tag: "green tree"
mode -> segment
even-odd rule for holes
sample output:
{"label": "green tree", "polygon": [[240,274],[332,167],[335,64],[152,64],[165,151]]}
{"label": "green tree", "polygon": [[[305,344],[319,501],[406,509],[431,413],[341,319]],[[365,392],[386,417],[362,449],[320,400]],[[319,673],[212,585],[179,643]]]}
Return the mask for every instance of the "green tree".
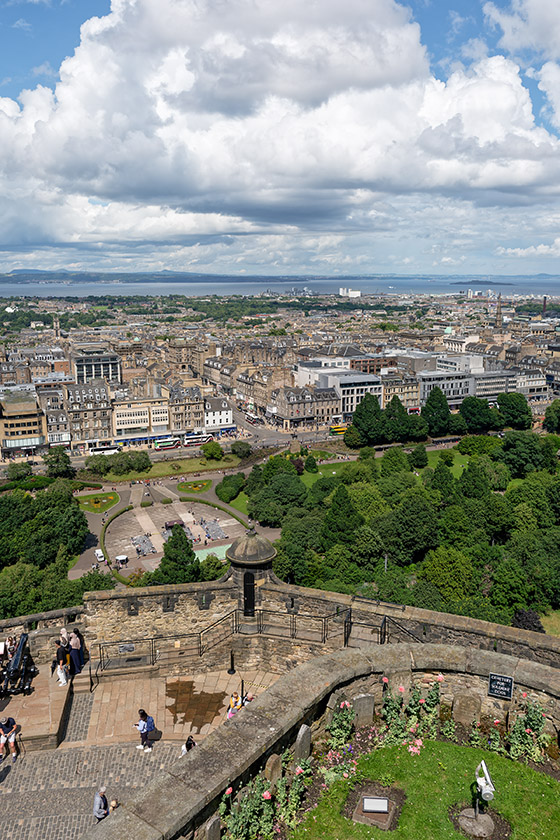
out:
{"label": "green tree", "polygon": [[420,443],[413,449],[410,455],[410,462],[412,466],[417,469],[421,469],[425,468],[428,464],[428,458],[425,445]]}
{"label": "green tree", "polygon": [[436,586],[446,604],[455,601],[471,594],[474,580],[474,572],[471,560],[462,552],[454,548],[440,546],[427,554],[420,572],[421,577]]}
{"label": "green tree", "polygon": [[47,468],[47,476],[55,478],[59,477],[72,478],[75,476],[75,469],[72,467],[70,457],[65,448],[61,446],[57,446],[50,449],[48,453],[43,456],[43,461]]}
{"label": "green tree", "polygon": [[388,442],[404,442],[409,440],[410,434],[410,429],[409,416],[399,397],[394,395],[383,413],[383,424],[385,436]]}
{"label": "green tree", "polygon": [[132,450],[129,454],[131,469],[136,472],[146,472],[150,470],[152,465],[149,455],[146,451]]}
{"label": "green tree", "polygon": [[374,445],[382,442],[384,438],[384,434],[381,409],[377,397],[369,393],[367,393],[356,407],[353,417],[352,425],[359,433],[361,440],[360,445]]}
{"label": "green tree", "polygon": [[364,521],[362,516],[355,510],[345,485],[339,485],[334,493],[330,507],[325,517],[322,530],[323,542],[326,548],[340,543],[349,545],[353,543],[355,531],[362,526]]}
{"label": "green tree", "polygon": [[210,553],[200,562],[200,580],[207,581],[215,580],[223,576],[227,570],[227,566],[214,554]]}
{"label": "green tree", "polygon": [[555,399],[546,409],[543,424],[545,430],[550,433],[555,433],[560,432],[560,399]]}
{"label": "green tree", "polygon": [[363,446],[364,442],[365,442],[363,437],[356,427],[356,426],[351,424],[344,433],[343,439],[346,446],[351,449],[357,449]]}
{"label": "green tree", "polygon": [[10,463],[6,470],[6,475],[9,481],[18,481],[29,477],[32,473],[32,469],[31,465],[25,462],[20,463]]}
{"label": "green tree", "polygon": [[[296,475],[297,472],[293,462],[282,455],[277,455],[270,458],[262,469],[262,478],[264,483],[267,484],[271,481],[273,477],[280,473]],[[248,481],[248,492],[250,492],[250,481]]]}
{"label": "green tree", "polygon": [[531,409],[524,395],[516,392],[498,394],[497,400],[499,409],[504,421],[504,425],[517,430],[521,430],[530,429],[532,424],[532,416]]}
{"label": "green tree", "polygon": [[538,435],[532,432],[511,431],[507,433],[503,439],[501,451],[495,456],[507,465],[513,478],[523,478],[530,472],[541,469],[542,463],[542,450]]}
{"label": "green tree", "polygon": [[451,435],[466,435],[468,430],[467,425],[464,419],[460,413],[454,413],[450,415],[448,427],[448,433]]}
{"label": "green tree", "polygon": [[381,476],[383,477],[392,475],[392,474],[404,471],[410,471],[410,465],[405,453],[401,447],[391,447],[385,451],[381,460]]}
{"label": "green tree", "polygon": [[548,471],[549,473],[554,474],[558,471],[558,446],[553,436],[547,436],[541,440],[542,468]]}
{"label": "green tree", "polygon": [[124,475],[132,471],[132,463],[129,454],[125,452],[119,452],[106,457],[109,465],[110,471],[116,475]]}
{"label": "green tree", "polygon": [[438,522],[436,512],[433,504],[424,490],[419,487],[415,487],[405,493],[397,506],[384,522],[379,523],[380,535],[389,553],[389,557],[401,565],[405,565],[422,560],[425,552],[438,544]]}
{"label": "green tree", "polygon": [[480,499],[486,497],[490,492],[490,482],[484,470],[478,464],[474,458],[467,465],[463,471],[458,481],[458,488],[464,497]]}
{"label": "green tree", "polygon": [[442,390],[438,387],[434,387],[430,392],[424,405],[421,410],[421,415],[426,422],[428,427],[428,431],[431,437],[439,437],[447,434],[449,428],[450,412],[449,406],[446,398]]}
{"label": "green tree", "polygon": [[193,550],[192,545],[185,532],[184,527],[175,525],[169,538],[164,545],[164,553],[159,567],[153,574],[150,581],[151,584],[169,584],[194,582],[200,580],[200,565]]}
{"label": "green tree", "polygon": [[514,559],[506,558],[494,569],[490,593],[490,599],[493,604],[506,610],[512,614],[516,611],[527,607],[528,592],[527,579],[523,569]]}
{"label": "green tree", "polygon": [[224,456],[224,452],[220,445],[215,441],[211,441],[201,446],[201,450],[204,456],[208,460],[213,460],[220,461]]}
{"label": "green tree", "polygon": [[98,454],[86,458],[85,465],[86,470],[94,475],[105,476],[110,470],[110,463],[106,454]]}
{"label": "green tree", "polygon": [[454,491],[455,481],[452,472],[443,460],[438,459],[431,482],[431,488],[438,491],[441,495],[443,504],[449,504]]}
{"label": "green tree", "polygon": [[247,458],[250,456],[252,449],[251,445],[245,441],[235,441],[231,447],[231,452],[242,460]]}
{"label": "green tree", "polygon": [[493,418],[487,400],[478,398],[473,396],[468,396],[462,402],[459,411],[466,424],[469,434],[482,434],[493,428]]}
{"label": "green tree", "polygon": [[318,469],[317,462],[315,458],[311,453],[306,457],[305,464],[305,471],[311,473],[317,473]]}
{"label": "green tree", "polygon": [[366,522],[383,517],[390,512],[390,508],[383,498],[377,486],[374,484],[363,482],[358,482],[348,486],[348,493],[356,511],[363,517]]}

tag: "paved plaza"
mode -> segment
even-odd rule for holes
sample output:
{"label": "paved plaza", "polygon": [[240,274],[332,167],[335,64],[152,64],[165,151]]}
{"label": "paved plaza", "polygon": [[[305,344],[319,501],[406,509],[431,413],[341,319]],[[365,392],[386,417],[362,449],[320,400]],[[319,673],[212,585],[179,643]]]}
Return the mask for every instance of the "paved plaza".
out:
{"label": "paved plaza", "polygon": [[[205,505],[176,500],[169,504],[156,504],[146,508],[136,507],[118,517],[108,526],[105,541],[112,562],[119,555],[126,555],[130,558],[129,569],[142,565],[146,570],[152,570],[163,553],[165,526],[166,522],[180,521],[184,523],[195,539],[194,548],[205,548],[230,543],[245,532],[245,527],[228,514]],[[138,556],[134,540],[149,534],[149,540],[156,552]]]}
{"label": "paved plaza", "polygon": [[[191,676],[169,677],[131,677],[102,681],[94,691],[74,694],[69,715],[63,726],[63,740],[58,748],[33,752],[26,748],[25,735],[29,730],[35,732],[51,718],[50,701],[61,712],[66,690],[56,687],[56,678],[50,678],[47,667],[43,667],[34,685],[34,693],[28,698],[12,697],[6,705],[5,713],[14,715],[23,728],[17,763],[6,762],[0,766],[0,840],[77,840],[95,821],[91,815],[95,788],[106,784],[108,798],[124,802],[153,776],[180,757],[182,744],[191,733],[198,742],[223,723],[231,691],[240,690],[242,678],[247,691],[259,695],[277,679],[277,675],[261,671],[249,670],[230,675],[223,671]],[[154,716],[159,735],[151,754],[135,749],[140,737],[133,725],[141,706]]]}

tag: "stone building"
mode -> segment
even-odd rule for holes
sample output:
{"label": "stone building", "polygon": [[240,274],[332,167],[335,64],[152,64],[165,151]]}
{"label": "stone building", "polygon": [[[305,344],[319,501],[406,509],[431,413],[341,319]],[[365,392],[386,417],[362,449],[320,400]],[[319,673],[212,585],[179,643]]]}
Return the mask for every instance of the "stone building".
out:
{"label": "stone building", "polygon": [[0,399],[0,446],[3,457],[18,454],[30,454],[47,446],[47,436],[46,419],[34,395],[22,394],[14,395]]}
{"label": "stone building", "polygon": [[104,379],[94,379],[86,384],[67,384],[63,386],[65,407],[70,420],[70,429],[72,437],[72,448],[84,449],[90,449],[101,443],[106,443],[112,439],[112,423],[111,416],[112,412],[109,391],[107,383]]}
{"label": "stone building", "polygon": [[204,401],[199,387],[186,387],[176,384],[169,389],[169,420],[170,432],[174,435],[202,431],[204,426]]}

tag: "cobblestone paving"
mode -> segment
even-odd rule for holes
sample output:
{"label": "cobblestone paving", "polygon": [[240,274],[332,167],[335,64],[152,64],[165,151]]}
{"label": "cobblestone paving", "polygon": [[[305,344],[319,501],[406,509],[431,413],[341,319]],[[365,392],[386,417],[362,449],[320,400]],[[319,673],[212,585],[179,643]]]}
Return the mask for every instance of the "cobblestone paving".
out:
{"label": "cobblestone paving", "polygon": [[93,693],[87,694],[75,694],[73,697],[68,721],[66,725],[66,729],[64,739],[65,742],[83,741],[87,739],[94,699]]}
{"label": "cobblestone paving", "polygon": [[93,799],[96,788],[105,783],[109,801],[114,798],[124,803],[128,796],[180,756],[180,744],[156,743],[152,754],[145,754],[135,748],[136,744],[80,747],[22,754],[14,765],[2,766],[0,775],[0,840],[77,840],[95,821],[92,815]]}

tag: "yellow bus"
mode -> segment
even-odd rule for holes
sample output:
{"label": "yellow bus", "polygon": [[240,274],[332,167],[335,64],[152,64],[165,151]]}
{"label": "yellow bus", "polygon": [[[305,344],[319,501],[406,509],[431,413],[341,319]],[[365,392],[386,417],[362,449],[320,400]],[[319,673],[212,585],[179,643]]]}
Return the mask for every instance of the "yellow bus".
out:
{"label": "yellow bus", "polygon": [[331,425],[329,428],[329,434],[332,436],[339,436],[344,434],[348,428],[348,424],[340,424],[338,425]]}

